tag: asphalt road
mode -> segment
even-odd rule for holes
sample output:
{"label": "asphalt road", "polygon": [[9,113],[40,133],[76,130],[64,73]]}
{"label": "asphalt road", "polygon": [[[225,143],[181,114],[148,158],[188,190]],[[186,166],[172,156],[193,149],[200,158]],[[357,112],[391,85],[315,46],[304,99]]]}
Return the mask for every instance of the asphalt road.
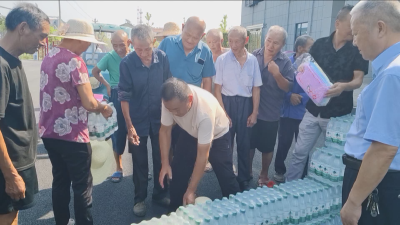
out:
{"label": "asphalt road", "polygon": [[[159,217],[167,211],[158,205],[152,204],[151,197],[153,184],[153,180],[150,181],[148,187],[148,196],[146,203],[148,209],[146,217],[142,218],[135,217],[133,213],[134,186],[132,180],[132,163],[130,154],[126,151],[122,158],[124,169],[124,180],[120,183],[116,184],[106,181],[101,184],[94,187],[93,194],[93,205],[92,212],[95,225],[126,225],[139,222],[143,219],[149,219],[153,217]],[[51,191],[52,177],[50,160],[43,156],[47,154],[41,141],[39,139],[38,152],[39,158],[36,163],[36,167],[38,176],[40,190],[36,197],[36,204],[33,208],[20,212],[19,221],[19,225],[50,225],[55,224],[52,208]],[[40,107],[39,103],[40,61],[23,61],[24,68],[26,73],[35,108],[37,121]],[[212,199],[221,198],[221,192],[214,172],[205,174],[199,185],[197,194],[200,196],[206,196]],[[261,167],[261,155],[258,151],[254,159],[253,170],[254,178],[251,186],[256,187],[257,178]],[[73,201],[73,194],[71,190],[71,205],[70,203],[71,218],[74,218]],[[272,163],[269,173],[272,179],[274,171],[274,163]],[[323,146],[322,135],[315,146]],[[368,76],[364,81],[363,87],[372,80]],[[286,163],[290,161],[293,147],[289,153]],[[359,93],[359,90],[354,92],[355,100]],[[152,168],[151,158],[149,160],[149,167]],[[234,162],[236,162],[236,154],[234,154]],[[149,145],[149,152],[151,149],[151,145]]]}

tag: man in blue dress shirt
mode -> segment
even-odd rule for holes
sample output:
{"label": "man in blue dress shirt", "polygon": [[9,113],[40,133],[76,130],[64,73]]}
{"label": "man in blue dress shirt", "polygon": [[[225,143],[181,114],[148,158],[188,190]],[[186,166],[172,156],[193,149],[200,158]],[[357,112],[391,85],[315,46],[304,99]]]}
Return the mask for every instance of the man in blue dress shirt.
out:
{"label": "man in blue dress shirt", "polygon": [[169,204],[168,191],[167,187],[163,189],[158,181],[158,177],[161,169],[161,160],[159,140],[159,131],[161,124],[161,87],[165,80],[172,76],[170,72],[168,59],[164,52],[152,48],[155,41],[154,35],[150,27],[145,25],[137,25],[132,30],[131,38],[135,51],[127,55],[120,63],[120,78],[118,94],[126,124],[129,142],[129,151],[132,155],[133,173],[133,179],[135,190],[134,206],[133,211],[136,216],[145,216],[146,212],[146,207],[145,200],[147,196],[148,176],[148,158],[147,139],[151,138],[153,164],[154,184],[153,193],[152,197],[154,202],[167,206]]}
{"label": "man in blue dress shirt", "polygon": [[[400,143],[400,102],[397,98],[400,88],[400,1],[361,1],[351,10],[351,27],[354,38],[353,44],[357,46],[364,59],[371,60],[375,78],[358,96],[356,117],[347,136],[343,161],[346,166],[343,184],[343,207],[341,211],[341,217],[344,225],[380,225],[399,224],[400,218],[400,153],[399,149]],[[369,196],[375,196],[370,199]]]}

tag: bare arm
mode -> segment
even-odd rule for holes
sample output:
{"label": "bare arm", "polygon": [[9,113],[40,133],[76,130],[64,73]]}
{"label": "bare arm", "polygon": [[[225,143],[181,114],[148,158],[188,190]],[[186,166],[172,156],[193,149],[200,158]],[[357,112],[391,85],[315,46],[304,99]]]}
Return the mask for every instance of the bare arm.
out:
{"label": "bare arm", "polygon": [[108,106],[100,103],[94,98],[90,83],[83,83],[85,84],[78,85],[77,88],[82,104],[83,107],[90,112],[103,112]]}
{"label": "bare arm", "polygon": [[204,77],[206,78],[202,78],[202,88],[210,92],[211,94],[212,92],[212,77]]}
{"label": "bare arm", "polygon": [[253,87],[252,90],[253,109],[253,112],[251,113],[258,115],[259,106],[260,98],[260,87]]}
{"label": "bare arm", "polygon": [[191,176],[191,178],[187,191],[194,193],[197,189],[198,184],[204,173],[204,171],[208,158],[211,145],[211,143],[207,143],[209,144],[198,144],[197,147],[197,156],[194,167],[193,172]]}
{"label": "bare arm", "polygon": [[130,102],[125,101],[121,101],[121,105],[122,111],[125,121],[125,122],[128,130],[131,127],[133,127],[130,116],[129,103]]}
{"label": "bare arm", "polygon": [[287,79],[283,77],[281,73],[280,72],[278,73],[273,75],[275,80],[276,80],[278,87],[282,90],[286,92],[288,92],[290,89],[290,83]]}
{"label": "bare arm", "polygon": [[226,113],[223,102],[222,97],[222,92],[221,94],[222,88],[223,87],[219,84],[216,84],[215,82],[214,87],[214,92],[215,92],[214,94],[220,105],[223,109],[225,112]]}
{"label": "bare arm", "polygon": [[338,82],[332,85],[330,89],[328,91],[325,96],[328,97],[334,97],[338,96],[344,91],[351,91],[360,87],[361,87],[363,81],[364,73],[365,72],[359,71],[354,71],[354,75],[352,81],[344,83],[342,82]]}
{"label": "bare arm", "polygon": [[348,201],[357,206],[360,206],[362,203],[375,188],[376,188],[388,171],[389,167],[395,156],[397,152],[398,148],[393,146],[388,145],[378,142],[372,142],[372,143],[364,156],[361,167],[358,174],[357,178],[352,188],[348,198]]}
{"label": "bare arm", "polygon": [[108,88],[106,89],[111,88],[109,83],[107,82],[103,76],[102,77],[101,71],[96,65],[92,70],[92,75],[100,82]]}
{"label": "bare arm", "polygon": [[7,149],[1,130],[0,131],[0,169],[3,174],[4,177],[7,178],[18,175],[18,173],[13,164],[9,156]]}
{"label": "bare arm", "polygon": [[166,174],[168,177],[168,179],[172,179],[172,170],[170,164],[169,158],[169,154],[171,143],[171,136],[172,126],[174,125],[168,126],[166,126],[162,124],[161,125],[159,133],[159,140],[160,144],[161,160],[162,166],[159,177],[159,182],[162,188],[164,188],[164,181]]}

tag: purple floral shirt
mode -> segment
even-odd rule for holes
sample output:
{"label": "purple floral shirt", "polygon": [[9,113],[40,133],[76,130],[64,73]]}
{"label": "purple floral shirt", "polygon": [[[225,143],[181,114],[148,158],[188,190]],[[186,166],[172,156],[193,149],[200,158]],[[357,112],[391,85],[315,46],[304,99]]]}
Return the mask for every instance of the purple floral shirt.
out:
{"label": "purple floral shirt", "polygon": [[83,107],[78,93],[77,86],[85,83],[89,83],[88,73],[86,65],[81,57],[64,48],[54,47],[44,59],[41,66],[40,89],[40,101],[41,107],[39,125],[39,133],[42,138],[49,138],[58,139],[75,142],[86,143],[90,142],[87,123],[88,117],[87,112]]}

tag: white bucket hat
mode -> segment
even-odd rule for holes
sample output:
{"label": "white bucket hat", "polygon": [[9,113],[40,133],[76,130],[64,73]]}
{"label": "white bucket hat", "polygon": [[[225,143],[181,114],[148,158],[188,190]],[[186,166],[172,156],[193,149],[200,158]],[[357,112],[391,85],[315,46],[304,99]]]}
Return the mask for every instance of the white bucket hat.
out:
{"label": "white bucket hat", "polygon": [[110,138],[108,141],[98,141],[94,140],[90,141],[92,150],[92,155],[91,160],[92,158],[91,167],[91,171],[93,179],[93,185],[97,185],[102,183],[104,181],[111,175],[114,159],[111,140]]}
{"label": "white bucket hat", "polygon": [[67,23],[58,30],[58,35],[53,35],[56,36],[64,38],[79,40],[92,43],[99,44],[104,44],[105,46],[105,43],[98,41],[95,37],[94,33],[94,29],[92,25],[89,21],[78,19],[69,19]]}

